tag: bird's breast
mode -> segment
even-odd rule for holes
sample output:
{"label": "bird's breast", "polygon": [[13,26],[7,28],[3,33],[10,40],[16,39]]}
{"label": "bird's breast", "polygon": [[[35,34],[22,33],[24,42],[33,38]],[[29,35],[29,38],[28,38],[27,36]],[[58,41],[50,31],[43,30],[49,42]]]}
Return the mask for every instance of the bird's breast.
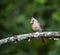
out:
{"label": "bird's breast", "polygon": [[41,32],[42,30],[39,25],[34,24],[33,26],[32,24],[32,27],[33,31],[37,31]]}

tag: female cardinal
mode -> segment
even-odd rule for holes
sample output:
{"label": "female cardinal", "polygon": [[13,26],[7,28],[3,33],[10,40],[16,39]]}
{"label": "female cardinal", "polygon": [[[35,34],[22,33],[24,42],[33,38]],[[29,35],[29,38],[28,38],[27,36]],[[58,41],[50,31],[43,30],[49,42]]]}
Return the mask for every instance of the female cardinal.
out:
{"label": "female cardinal", "polygon": [[[33,31],[42,32],[42,27],[40,23],[34,18],[32,17],[31,21],[30,22],[30,23],[32,26]],[[42,43],[45,43],[45,40],[42,36],[41,39]]]}

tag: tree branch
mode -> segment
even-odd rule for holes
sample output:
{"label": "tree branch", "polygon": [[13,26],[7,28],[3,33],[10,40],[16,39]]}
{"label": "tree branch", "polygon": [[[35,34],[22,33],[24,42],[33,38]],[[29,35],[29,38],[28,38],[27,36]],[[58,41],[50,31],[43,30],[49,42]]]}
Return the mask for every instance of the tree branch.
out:
{"label": "tree branch", "polygon": [[0,45],[4,44],[5,43],[17,41],[20,41],[24,39],[27,39],[30,38],[28,39],[33,38],[39,38],[43,36],[45,38],[50,38],[54,37],[55,38],[59,38],[60,34],[60,32],[34,32],[36,33],[31,33],[19,35],[14,36],[3,39],[0,40]]}

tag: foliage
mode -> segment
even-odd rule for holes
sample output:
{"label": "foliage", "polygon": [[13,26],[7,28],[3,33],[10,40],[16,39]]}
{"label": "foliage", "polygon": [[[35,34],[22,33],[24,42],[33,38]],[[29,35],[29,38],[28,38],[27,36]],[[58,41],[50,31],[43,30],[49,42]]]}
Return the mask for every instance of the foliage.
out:
{"label": "foliage", "polygon": [[[30,22],[32,16],[34,17],[42,24],[44,31],[60,31],[60,0],[0,0],[0,39],[2,39],[13,35],[17,35],[26,33],[33,32],[31,28],[31,26],[29,22]],[[39,43],[39,39],[32,39],[31,42],[28,42],[28,40],[24,40],[16,43],[15,42],[11,43],[3,44],[5,45],[0,46],[0,55],[41,55],[39,54],[44,55],[60,55],[60,48],[59,50],[60,46],[60,42],[59,44],[60,40],[58,41],[56,41],[50,40],[46,38],[46,44],[43,45],[40,41]]]}

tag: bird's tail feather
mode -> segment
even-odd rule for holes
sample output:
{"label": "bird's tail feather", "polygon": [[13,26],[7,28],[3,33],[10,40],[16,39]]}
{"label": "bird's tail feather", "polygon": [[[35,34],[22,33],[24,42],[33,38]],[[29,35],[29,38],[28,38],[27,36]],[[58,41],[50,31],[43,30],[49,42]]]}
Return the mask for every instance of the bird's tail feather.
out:
{"label": "bird's tail feather", "polygon": [[45,43],[45,38],[41,37],[40,39],[42,43]]}

